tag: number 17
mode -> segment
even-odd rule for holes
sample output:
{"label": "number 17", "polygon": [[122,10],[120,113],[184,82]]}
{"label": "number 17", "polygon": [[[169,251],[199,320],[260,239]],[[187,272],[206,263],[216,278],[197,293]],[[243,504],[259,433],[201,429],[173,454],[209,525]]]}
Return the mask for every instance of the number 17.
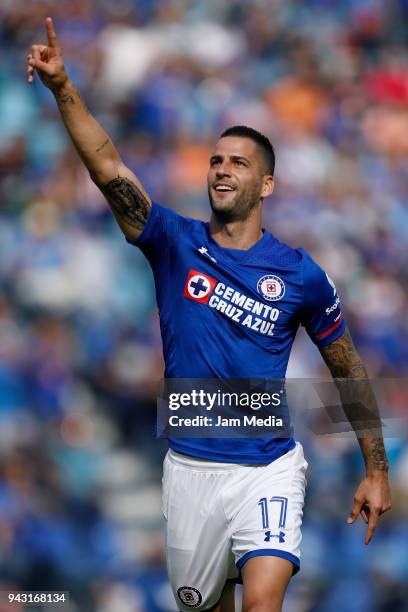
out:
{"label": "number 17", "polygon": [[[285,528],[286,524],[286,520],[288,499],[286,497],[276,496],[272,496],[269,501],[271,503],[279,503],[281,506],[280,511],[279,522],[278,529]],[[262,529],[269,529],[270,526],[269,523],[268,500],[265,496],[259,500],[258,505],[262,506],[261,507],[262,517]]]}

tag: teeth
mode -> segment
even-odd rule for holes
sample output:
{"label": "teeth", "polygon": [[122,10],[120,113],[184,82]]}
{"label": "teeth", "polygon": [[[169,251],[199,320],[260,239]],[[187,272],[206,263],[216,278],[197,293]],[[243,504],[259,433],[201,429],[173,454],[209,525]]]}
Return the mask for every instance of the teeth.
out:
{"label": "teeth", "polygon": [[233,188],[229,186],[225,185],[220,185],[215,188],[218,191],[233,191]]}

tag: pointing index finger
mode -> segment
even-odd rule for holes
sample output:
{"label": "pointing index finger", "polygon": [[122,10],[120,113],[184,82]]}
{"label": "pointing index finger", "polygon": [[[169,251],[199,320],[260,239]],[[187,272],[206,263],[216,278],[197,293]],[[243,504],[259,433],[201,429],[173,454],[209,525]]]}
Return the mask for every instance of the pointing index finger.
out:
{"label": "pointing index finger", "polygon": [[371,513],[370,511],[368,526],[366,531],[365,542],[366,546],[371,541],[372,537],[377,526],[379,516],[379,512],[373,511]]}
{"label": "pointing index finger", "polygon": [[51,17],[47,17],[45,21],[47,33],[48,41],[48,46],[52,48],[57,49],[58,47],[57,37],[55,31],[52,18]]}

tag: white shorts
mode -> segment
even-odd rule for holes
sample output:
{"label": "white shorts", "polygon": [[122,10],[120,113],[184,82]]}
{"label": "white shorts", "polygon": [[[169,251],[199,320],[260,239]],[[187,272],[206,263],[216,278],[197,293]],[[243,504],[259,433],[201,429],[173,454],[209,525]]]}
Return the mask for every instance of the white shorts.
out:
{"label": "white shorts", "polygon": [[301,531],[307,467],[301,444],[297,443],[293,450],[267,465],[246,465],[216,462],[193,458],[169,450],[164,461],[163,492],[163,513],[166,520],[166,550],[168,574],[175,598],[180,610],[208,610],[218,603],[227,580],[240,581],[240,571],[245,562],[252,557],[266,555],[279,556],[293,562],[294,573],[299,570]]}

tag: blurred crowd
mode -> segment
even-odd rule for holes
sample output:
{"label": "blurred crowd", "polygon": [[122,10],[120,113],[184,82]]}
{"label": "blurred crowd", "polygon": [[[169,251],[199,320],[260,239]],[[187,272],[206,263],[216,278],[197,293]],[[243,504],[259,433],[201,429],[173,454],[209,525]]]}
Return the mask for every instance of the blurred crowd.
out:
{"label": "blurred crowd", "polygon": [[[363,466],[354,438],[301,434],[310,467],[303,536],[303,568],[290,587],[284,612],[403,612],[408,610],[408,389],[405,381],[408,369],[408,0],[1,0],[0,13],[0,588],[71,591],[71,609],[87,612],[153,612],[177,610],[165,574],[160,506],[160,473],[166,442],[155,438],[155,383],[162,375],[161,347],[151,272],[139,251],[125,242],[104,201],[79,160],[65,132],[51,94],[37,80],[31,87],[25,81],[26,56],[32,43],[44,41],[44,17],[53,16],[68,71],[90,109],[114,140],[126,164],[136,173],[153,199],[190,217],[208,218],[206,172],[212,145],[222,129],[235,124],[247,124],[269,135],[277,154],[276,191],[265,205],[265,226],[291,246],[304,246],[337,282],[352,335],[372,378],[399,379],[391,409],[399,424],[398,435],[385,436],[391,464],[394,509],[384,516],[370,548],[363,547],[363,526],[347,527],[346,519]],[[292,377],[328,377],[320,354],[300,331],[287,372]]]}

